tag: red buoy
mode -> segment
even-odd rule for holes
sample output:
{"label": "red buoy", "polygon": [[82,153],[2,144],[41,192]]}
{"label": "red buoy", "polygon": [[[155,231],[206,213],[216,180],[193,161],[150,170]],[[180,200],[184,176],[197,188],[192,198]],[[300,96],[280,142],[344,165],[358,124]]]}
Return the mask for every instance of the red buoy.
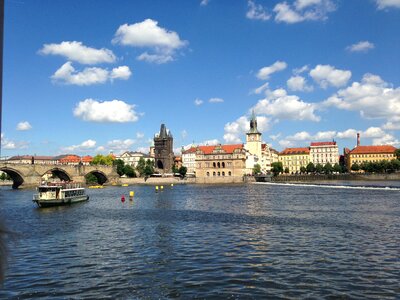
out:
{"label": "red buoy", "polygon": [[125,202],[125,196],[123,194],[121,197],[121,202]]}

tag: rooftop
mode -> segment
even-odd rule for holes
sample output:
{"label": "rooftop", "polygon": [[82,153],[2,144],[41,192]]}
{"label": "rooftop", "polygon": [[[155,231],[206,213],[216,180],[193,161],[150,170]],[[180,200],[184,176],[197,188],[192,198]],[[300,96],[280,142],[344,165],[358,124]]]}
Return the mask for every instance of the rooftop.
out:
{"label": "rooftop", "polygon": [[388,145],[377,145],[375,146],[358,146],[352,150],[351,149],[350,154],[366,154],[385,153],[390,153],[390,154],[394,153],[396,149],[394,146]]}
{"label": "rooftop", "polygon": [[309,154],[310,151],[309,148],[305,147],[300,147],[302,148],[287,148],[280,152],[280,155],[292,155],[305,154]]}

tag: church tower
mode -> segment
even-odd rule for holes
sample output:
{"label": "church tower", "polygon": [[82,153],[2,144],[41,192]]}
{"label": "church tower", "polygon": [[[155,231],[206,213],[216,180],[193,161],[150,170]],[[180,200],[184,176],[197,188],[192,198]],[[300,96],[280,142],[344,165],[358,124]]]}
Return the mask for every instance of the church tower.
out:
{"label": "church tower", "polygon": [[246,135],[246,142],[245,147],[247,154],[246,165],[247,173],[251,173],[254,166],[256,164],[262,165],[261,161],[262,155],[262,147],[261,134],[258,130],[257,125],[257,120],[253,109],[250,124],[250,128]]}
{"label": "church tower", "polygon": [[173,142],[173,137],[170,131],[166,129],[165,124],[161,124],[160,132],[154,136],[154,146],[155,166],[159,172],[164,173],[171,172],[174,163]]}

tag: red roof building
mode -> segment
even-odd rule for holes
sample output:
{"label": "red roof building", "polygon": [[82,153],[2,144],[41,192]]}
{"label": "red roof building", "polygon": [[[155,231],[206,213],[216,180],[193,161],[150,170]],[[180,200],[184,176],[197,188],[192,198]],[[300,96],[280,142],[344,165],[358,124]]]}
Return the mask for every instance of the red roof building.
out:
{"label": "red roof building", "polygon": [[373,146],[358,146],[349,152],[347,156],[347,167],[349,171],[354,164],[362,165],[361,164],[370,162],[375,163],[384,160],[391,160],[396,158],[395,154],[396,148],[390,145],[377,145]]}

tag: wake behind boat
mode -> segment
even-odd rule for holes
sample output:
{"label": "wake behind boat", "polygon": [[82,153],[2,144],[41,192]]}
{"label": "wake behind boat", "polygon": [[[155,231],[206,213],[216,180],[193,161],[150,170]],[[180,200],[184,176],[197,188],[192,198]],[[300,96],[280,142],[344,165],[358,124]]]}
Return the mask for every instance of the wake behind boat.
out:
{"label": "wake behind boat", "polygon": [[72,183],[59,182],[55,183],[45,183],[41,185],[37,188],[38,193],[33,195],[33,202],[37,203],[38,207],[44,207],[64,205],[85,201],[89,200],[89,196],[85,194],[85,189],[78,183]]}

